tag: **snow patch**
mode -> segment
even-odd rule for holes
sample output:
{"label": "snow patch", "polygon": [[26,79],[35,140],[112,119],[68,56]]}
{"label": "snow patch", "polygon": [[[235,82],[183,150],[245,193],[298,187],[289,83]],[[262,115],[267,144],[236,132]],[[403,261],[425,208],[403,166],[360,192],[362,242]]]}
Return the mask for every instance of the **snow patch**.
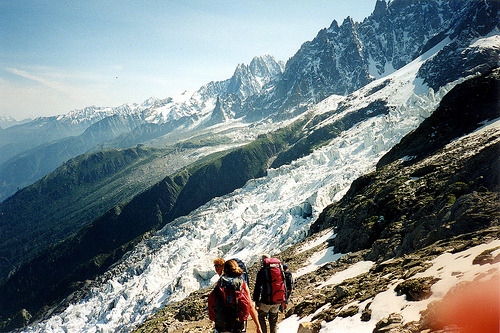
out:
{"label": "snow patch", "polygon": [[[489,243],[479,245],[457,253],[444,253],[429,262],[433,265],[425,271],[417,274],[413,278],[428,277],[436,277],[441,279],[431,287],[432,294],[429,299],[418,301],[407,301],[404,295],[398,296],[395,291],[396,286],[403,280],[393,282],[386,291],[378,294],[373,298],[358,304],[361,310],[371,301],[372,316],[370,320],[366,322],[361,321],[361,312],[349,318],[336,317],[332,322],[322,322],[320,333],[333,332],[370,332],[374,329],[377,322],[395,312],[402,314],[404,322],[418,321],[420,317],[420,312],[426,309],[429,303],[437,300],[441,300],[450,289],[463,282],[480,281],[485,281],[489,279],[500,271],[500,263],[479,265],[473,264],[473,260],[484,251],[500,247],[500,240],[497,239]],[[332,276],[330,280],[337,284],[347,279],[366,272],[374,264],[370,262],[358,262],[346,270]],[[305,317],[301,319],[295,315],[284,320],[278,327],[278,333],[292,332],[288,329],[297,329],[300,323],[310,321],[313,316]],[[494,257],[500,253],[500,249],[490,252]],[[324,310],[319,309],[316,314]],[[346,306],[355,305],[355,302]]]}
{"label": "snow patch", "polygon": [[333,229],[329,229],[322,232],[314,239],[301,245],[297,250],[297,254],[299,254],[306,251],[311,249],[323,243],[330,239],[333,239],[335,236]]}
{"label": "snow patch", "polygon": [[328,248],[312,255],[308,260],[305,267],[300,268],[294,275],[295,278],[297,278],[308,273],[314,272],[318,268],[328,263],[333,262],[337,260],[345,254],[335,253],[333,247]]}
{"label": "snow patch", "polygon": [[484,37],[475,40],[469,45],[472,47],[484,48],[493,49],[500,49],[500,29],[496,26],[489,34]]}
{"label": "snow patch", "polygon": [[337,273],[332,276],[327,280],[315,288],[320,289],[325,287],[325,286],[338,284],[342,282],[347,279],[352,278],[365,273],[369,271],[376,263],[369,261],[362,261],[354,264],[347,269],[338,273]]}

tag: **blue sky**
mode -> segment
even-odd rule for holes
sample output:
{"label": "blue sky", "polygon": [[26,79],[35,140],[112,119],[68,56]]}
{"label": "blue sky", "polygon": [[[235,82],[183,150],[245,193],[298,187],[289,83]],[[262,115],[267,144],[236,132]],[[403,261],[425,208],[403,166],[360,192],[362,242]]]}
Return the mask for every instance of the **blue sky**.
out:
{"label": "blue sky", "polygon": [[303,42],[313,39],[319,30],[329,26],[335,18],[340,24],[348,15],[360,22],[374,10],[376,0],[312,0],[284,1],[264,0],[244,1],[228,0],[212,1],[100,0],[67,0],[53,1],[31,0],[0,0],[0,115],[9,115],[19,120],[23,118],[61,114],[90,105],[117,106],[126,103],[141,102],[151,96],[164,98],[175,95],[185,90],[196,90],[206,82],[229,78],[238,63],[249,63],[253,57],[267,53],[285,61],[295,53]]}

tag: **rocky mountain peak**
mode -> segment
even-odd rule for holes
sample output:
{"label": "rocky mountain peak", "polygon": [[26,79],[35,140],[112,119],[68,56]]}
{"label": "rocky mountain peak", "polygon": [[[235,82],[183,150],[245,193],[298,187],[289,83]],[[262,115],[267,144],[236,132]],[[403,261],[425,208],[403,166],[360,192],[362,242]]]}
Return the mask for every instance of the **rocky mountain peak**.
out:
{"label": "rocky mountain peak", "polygon": [[142,107],[148,107],[152,106],[159,101],[161,101],[157,98],[152,96],[147,99],[142,103],[141,104]]}
{"label": "rocky mountain peak", "polygon": [[282,61],[277,61],[273,56],[266,54],[265,55],[253,58],[249,65],[250,72],[255,76],[265,78],[271,79],[280,74],[283,70],[284,65]]}
{"label": "rocky mountain peak", "polygon": [[220,96],[223,97],[232,94],[236,95],[243,99],[251,95],[258,93],[264,85],[282,73],[283,69],[283,62],[277,61],[272,55],[265,55],[253,58],[249,65],[242,63],[238,64],[231,78],[223,81],[212,82],[200,88],[197,92],[201,97],[202,101]]}
{"label": "rocky mountain peak", "polygon": [[384,0],[377,0],[374,11],[372,14],[372,16],[374,19],[378,19],[382,17],[386,14],[388,7],[387,2]]}
{"label": "rocky mountain peak", "polygon": [[263,86],[269,82],[277,76],[281,74],[283,66],[275,60],[275,58],[269,55],[265,55],[260,57],[254,57],[249,65],[241,64],[238,65],[232,77],[228,81],[227,90],[221,95],[229,94],[233,94],[238,96],[243,99],[249,96],[259,93]]}
{"label": "rocky mountain peak", "polygon": [[343,29],[348,29],[353,27],[354,26],[354,22],[352,18],[349,16],[345,18],[340,28]]}
{"label": "rocky mountain peak", "polygon": [[339,28],[338,22],[335,20],[333,20],[329,28],[328,29],[329,32],[338,32]]}

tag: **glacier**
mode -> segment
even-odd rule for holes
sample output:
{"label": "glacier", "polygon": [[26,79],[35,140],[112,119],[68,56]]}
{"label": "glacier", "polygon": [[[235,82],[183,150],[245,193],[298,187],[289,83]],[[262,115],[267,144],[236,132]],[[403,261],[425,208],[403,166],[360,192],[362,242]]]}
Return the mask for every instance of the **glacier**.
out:
{"label": "glacier", "polygon": [[[249,181],[244,187],[222,197],[216,198],[186,216],[178,218],[148,239],[144,240],[106,273],[100,286],[93,288],[85,299],[69,306],[61,313],[25,328],[23,332],[125,332],[130,331],[167,303],[182,299],[194,291],[211,285],[217,278],[212,267],[212,260],[217,257],[231,258],[238,257],[248,264],[255,263],[263,252],[274,254],[305,238],[310,225],[327,205],[343,196],[354,179],[373,170],[378,159],[399,141],[406,134],[417,127],[437,106],[442,97],[458,82],[451,83],[436,92],[424,85],[417,75],[420,66],[451,41],[447,39],[403,68],[375,81],[346,97],[333,96],[312,107],[309,112],[322,113],[330,111],[341,101],[350,106],[326,119],[324,124],[379,100],[385,100],[391,108],[388,114],[367,119],[346,131],[326,145],[309,155],[277,169],[271,169],[265,177]],[[390,80],[389,84],[373,93],[385,80]]]}

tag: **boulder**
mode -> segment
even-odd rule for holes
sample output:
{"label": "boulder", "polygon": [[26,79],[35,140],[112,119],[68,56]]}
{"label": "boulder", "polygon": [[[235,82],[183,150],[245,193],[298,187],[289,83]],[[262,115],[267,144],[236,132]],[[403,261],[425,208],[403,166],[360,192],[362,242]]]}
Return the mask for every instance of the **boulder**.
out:
{"label": "boulder", "polygon": [[298,328],[297,333],[318,333],[320,328],[319,325],[311,323],[312,322],[302,322],[304,323],[300,323]]}
{"label": "boulder", "polygon": [[429,298],[432,293],[431,290],[431,286],[439,280],[438,278],[430,277],[424,277],[422,278],[410,279],[403,282],[396,286],[395,290],[398,295],[405,295],[407,301],[418,301],[423,300]]}

